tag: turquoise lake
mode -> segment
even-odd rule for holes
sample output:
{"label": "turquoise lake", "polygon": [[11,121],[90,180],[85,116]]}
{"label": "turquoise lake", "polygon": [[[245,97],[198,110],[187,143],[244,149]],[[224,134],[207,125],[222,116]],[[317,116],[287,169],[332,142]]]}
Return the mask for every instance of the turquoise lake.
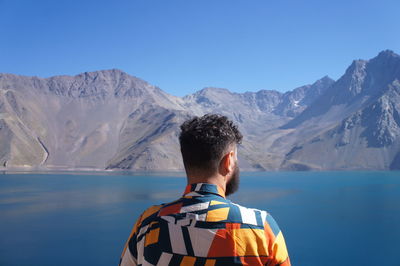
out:
{"label": "turquoise lake", "polygon": [[[150,205],[168,202],[180,197],[186,184],[185,176],[180,174],[82,173],[28,173],[0,174],[0,265],[117,265],[125,242],[136,219],[144,209]],[[240,190],[229,199],[235,202],[248,207],[263,209],[272,214],[283,231],[293,265],[318,266],[325,265],[400,265],[398,254],[400,250],[400,172],[269,172],[265,173],[241,173]]]}

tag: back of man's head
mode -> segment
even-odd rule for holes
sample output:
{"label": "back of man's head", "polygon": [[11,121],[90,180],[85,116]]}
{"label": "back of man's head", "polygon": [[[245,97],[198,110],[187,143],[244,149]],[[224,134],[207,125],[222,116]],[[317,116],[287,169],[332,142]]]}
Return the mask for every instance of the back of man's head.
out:
{"label": "back of man's head", "polygon": [[242,135],[239,131],[236,125],[225,116],[214,114],[207,114],[201,117],[194,117],[191,119],[184,122],[181,126],[181,133],[179,138],[184,165],[187,173],[200,173],[212,175],[218,170],[219,164],[226,151],[230,148],[232,144],[239,144],[242,139]]}

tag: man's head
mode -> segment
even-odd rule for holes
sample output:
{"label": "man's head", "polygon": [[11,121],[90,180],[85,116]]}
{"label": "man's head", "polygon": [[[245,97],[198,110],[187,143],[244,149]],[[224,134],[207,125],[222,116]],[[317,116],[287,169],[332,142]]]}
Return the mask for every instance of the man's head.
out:
{"label": "man's head", "polygon": [[194,176],[206,178],[218,175],[226,178],[226,196],[237,190],[239,179],[239,169],[237,159],[237,144],[241,143],[242,135],[239,131],[236,125],[225,116],[212,114],[208,114],[201,117],[195,117],[184,122],[181,126],[181,133],[179,138],[183,160],[188,177]]}

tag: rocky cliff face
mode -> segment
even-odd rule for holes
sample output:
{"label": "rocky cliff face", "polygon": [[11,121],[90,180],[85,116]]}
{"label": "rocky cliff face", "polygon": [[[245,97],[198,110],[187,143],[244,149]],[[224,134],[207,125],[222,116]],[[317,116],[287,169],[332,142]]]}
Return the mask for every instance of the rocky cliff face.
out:
{"label": "rocky cliff face", "polygon": [[0,93],[1,119],[3,126],[0,133],[4,147],[0,163],[8,168],[17,167],[32,167],[63,169],[88,168],[104,169],[119,147],[121,139],[120,131],[131,113],[139,109],[145,104],[156,107],[177,110],[183,109],[181,99],[167,94],[158,88],[118,70],[110,70],[85,73],[72,77],[68,76],[59,76],[45,79],[4,74],[0,74]]}
{"label": "rocky cliff face", "polygon": [[376,57],[370,60],[355,60],[348,68],[345,73],[338,81],[333,84],[331,88],[318,99],[308,106],[307,109],[284,126],[284,128],[294,128],[304,123],[312,123],[323,122],[325,127],[331,123],[337,123],[337,121],[343,119],[354,112],[377,100],[387,88],[388,84],[399,78],[400,73],[399,64],[399,56],[391,51],[387,50],[382,52]]}
{"label": "rocky cliff face", "polygon": [[[311,121],[317,121],[327,126],[308,136],[298,142],[286,156],[282,167],[292,169],[298,167],[308,169],[376,169],[383,170],[400,168],[398,152],[400,148],[400,118],[399,114],[400,110],[399,86],[400,74],[400,57],[391,51],[385,51],[369,61],[355,61],[346,72],[344,76],[333,85],[334,93],[330,92],[321,97],[321,101],[331,103],[325,108],[317,108],[321,102],[316,102],[296,118],[287,124],[300,131],[306,126],[312,125]],[[335,111],[335,119],[332,118]]]}
{"label": "rocky cliff face", "polygon": [[399,137],[400,119],[399,101],[400,57],[391,51],[384,51],[371,60],[355,60],[337,82],[327,77],[285,93],[269,90],[261,90],[257,92],[233,93],[226,89],[209,87],[182,98],[170,95],[142,80],[115,69],[83,73],[76,76],[58,76],[45,79],[7,74],[0,74],[0,167],[8,169],[20,168],[33,169],[107,169],[158,170],[183,170],[178,141],[179,125],[190,116],[211,113],[220,113],[228,116],[238,124],[245,137],[240,149],[240,164],[244,170],[311,169],[400,169]]}

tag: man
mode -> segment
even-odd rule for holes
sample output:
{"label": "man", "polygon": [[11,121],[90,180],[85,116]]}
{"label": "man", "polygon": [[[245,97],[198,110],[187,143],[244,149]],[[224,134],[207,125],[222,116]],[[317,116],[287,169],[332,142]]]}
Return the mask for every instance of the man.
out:
{"label": "man", "polygon": [[239,172],[237,154],[237,145],[242,141],[242,135],[234,124],[224,116],[210,114],[202,117],[195,117],[181,124],[180,145],[188,184],[181,198],[173,202],[150,207],[138,219],[127,242],[120,261],[120,266],[135,265],[280,265],[289,266],[290,262],[283,235],[271,215],[261,210],[246,208],[233,203],[225,198],[237,190],[239,181]]}

